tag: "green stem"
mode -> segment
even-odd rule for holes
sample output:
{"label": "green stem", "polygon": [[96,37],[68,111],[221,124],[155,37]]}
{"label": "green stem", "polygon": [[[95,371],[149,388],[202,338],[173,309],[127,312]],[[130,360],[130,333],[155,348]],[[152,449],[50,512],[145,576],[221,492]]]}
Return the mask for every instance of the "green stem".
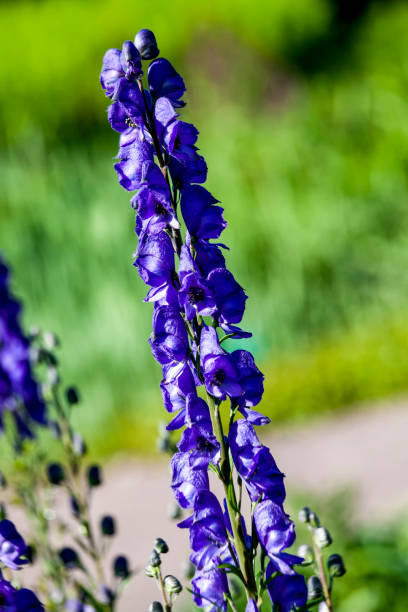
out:
{"label": "green stem", "polygon": [[232,481],[232,476],[224,436],[219,407],[216,403],[214,397],[207,393],[207,400],[210,407],[210,412],[214,434],[219,442],[221,451],[220,469],[221,477],[224,489],[228,512],[232,528],[235,547],[239,563],[240,569],[245,581],[245,588],[248,601],[251,598],[257,599],[257,590],[251,562],[247,559],[245,545],[241,531],[241,513],[235,511],[231,502],[228,486]]}

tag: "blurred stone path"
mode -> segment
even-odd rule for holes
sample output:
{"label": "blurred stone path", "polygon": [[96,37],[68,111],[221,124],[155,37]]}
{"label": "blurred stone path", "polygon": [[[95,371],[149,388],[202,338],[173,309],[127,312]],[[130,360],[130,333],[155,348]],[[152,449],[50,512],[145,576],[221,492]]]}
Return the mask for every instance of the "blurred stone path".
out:
{"label": "blurred stone path", "polygon": [[[367,410],[362,406],[347,414],[328,418],[315,424],[273,432],[273,424],[266,428],[263,441],[269,445],[280,469],[286,473],[286,485],[289,490],[309,491],[321,494],[350,486],[356,493],[357,520],[371,522],[392,516],[408,503],[408,397],[397,401],[379,404]],[[153,599],[159,599],[154,581],[144,576],[143,568],[148,559],[155,536],[165,537],[171,550],[163,558],[163,572],[182,576],[181,566],[188,552],[188,532],[177,528],[175,522],[169,520],[167,514],[172,497],[169,485],[170,479],[167,461],[147,462],[132,459],[124,463],[114,463],[106,470],[105,485],[96,493],[93,512],[96,518],[103,513],[111,513],[117,517],[119,532],[115,540],[113,551],[126,553],[141,571],[125,593],[119,608],[121,612],[147,612],[149,604]]]}

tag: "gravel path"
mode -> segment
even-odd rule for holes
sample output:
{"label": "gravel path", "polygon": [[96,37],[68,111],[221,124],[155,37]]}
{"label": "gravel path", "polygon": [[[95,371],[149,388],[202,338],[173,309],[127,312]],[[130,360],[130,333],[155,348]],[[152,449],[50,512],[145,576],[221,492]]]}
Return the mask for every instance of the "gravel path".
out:
{"label": "gravel path", "polygon": [[[286,474],[287,489],[324,493],[337,490],[341,487],[352,487],[355,491],[358,510],[356,520],[371,522],[392,516],[408,502],[408,397],[395,402],[379,404],[367,411],[364,406],[345,415],[333,417],[312,425],[306,425],[301,428],[271,432],[272,426],[265,428],[264,442],[269,444],[279,466]],[[94,515],[99,517],[102,512],[109,512],[117,516],[119,528],[113,551],[126,553],[141,571],[125,593],[119,612],[146,612],[150,602],[159,597],[153,580],[145,577],[143,571],[156,536],[166,538],[170,548],[169,554],[164,556],[164,573],[173,573],[181,577],[181,567],[188,550],[188,533],[180,530],[167,517],[168,507],[172,499],[169,482],[168,462],[162,460],[152,463],[130,460],[125,463],[112,464],[106,471],[106,486],[101,488],[95,497]]]}

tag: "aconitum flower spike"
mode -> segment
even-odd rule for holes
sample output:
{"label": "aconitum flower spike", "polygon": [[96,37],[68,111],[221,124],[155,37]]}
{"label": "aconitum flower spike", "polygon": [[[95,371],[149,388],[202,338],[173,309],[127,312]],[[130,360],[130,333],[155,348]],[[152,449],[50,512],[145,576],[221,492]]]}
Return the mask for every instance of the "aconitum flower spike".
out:
{"label": "aconitum flower spike", "polygon": [[134,43],[139,52],[143,60],[149,60],[153,59],[159,55],[159,51],[154,33],[150,30],[145,28],[138,31],[135,37]]}

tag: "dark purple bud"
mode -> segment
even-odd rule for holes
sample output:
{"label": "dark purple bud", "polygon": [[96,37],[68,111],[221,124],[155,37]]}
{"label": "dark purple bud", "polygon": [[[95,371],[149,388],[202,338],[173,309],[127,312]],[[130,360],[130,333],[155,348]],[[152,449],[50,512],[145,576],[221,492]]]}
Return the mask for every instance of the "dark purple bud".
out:
{"label": "dark purple bud", "polygon": [[66,389],[65,393],[67,401],[70,405],[74,405],[79,403],[79,393],[76,387],[72,386],[71,386]]}
{"label": "dark purple bud", "polygon": [[153,59],[159,55],[159,51],[154,33],[148,29],[141,29],[136,34],[134,43],[141,56],[145,60],[149,60]]}
{"label": "dark purple bud", "polygon": [[151,568],[156,568],[160,566],[161,565],[161,561],[160,554],[154,549],[151,554],[149,560],[149,566],[153,567]]}
{"label": "dark purple bud", "polygon": [[98,486],[102,484],[102,479],[101,470],[100,466],[96,465],[91,465],[88,469],[87,477],[89,486],[94,487]]}
{"label": "dark purple bud", "polygon": [[154,548],[158,553],[163,554],[168,553],[169,549],[167,543],[164,539],[160,538],[156,538],[154,545]]}
{"label": "dark purple bud", "polygon": [[302,508],[301,509],[298,514],[298,518],[300,522],[307,523],[309,522],[310,518],[311,511],[309,507],[306,506]]}
{"label": "dark purple bud", "polygon": [[60,485],[65,479],[65,473],[64,469],[62,465],[58,463],[52,463],[47,466],[47,476],[50,483],[54,485]]}
{"label": "dark purple bud", "polygon": [[80,567],[80,562],[79,557],[76,551],[71,548],[67,547],[60,550],[58,554],[61,561],[66,568],[70,570]]}
{"label": "dark purple bud", "polygon": [[86,454],[87,450],[86,444],[81,434],[75,432],[73,435],[72,443],[74,452],[77,456],[83,456]]}
{"label": "dark purple bud", "polygon": [[100,525],[101,531],[105,536],[112,536],[114,535],[116,531],[116,527],[114,518],[110,515],[106,515],[102,517]]}
{"label": "dark purple bud", "polygon": [[182,586],[180,582],[175,576],[171,575],[166,575],[164,578],[164,586],[166,590],[169,594],[179,594],[182,590]]}
{"label": "dark purple bud", "polygon": [[151,603],[149,607],[149,612],[165,612],[161,603],[157,601],[155,601]]}
{"label": "dark purple bud", "polygon": [[114,575],[119,578],[127,578],[130,574],[130,572],[127,558],[125,556],[121,555],[115,558],[113,562],[113,567]]}
{"label": "dark purple bud", "polygon": [[0,469],[0,488],[4,488],[3,489],[7,487],[7,481],[4,475],[4,474]]}
{"label": "dark purple bud", "polygon": [[120,57],[121,61],[122,68],[124,71],[126,79],[132,80],[137,78],[143,74],[141,61],[141,57],[139,52],[135,46],[132,41],[124,41],[122,48],[122,52]]}
{"label": "dark purple bud", "polygon": [[346,569],[342,558],[340,554],[335,553],[330,555],[327,561],[327,565],[329,572],[330,576],[335,577],[341,577],[346,573]]}
{"label": "dark purple bud", "polygon": [[323,589],[321,581],[318,576],[313,575],[308,579],[307,588],[308,599],[313,600],[319,598],[323,596]]}
{"label": "dark purple bud", "polygon": [[35,546],[30,544],[31,545],[27,545],[25,553],[25,557],[27,558],[29,564],[33,564],[35,561],[37,556],[37,552]]}
{"label": "dark purple bud", "polygon": [[332,543],[332,539],[330,534],[328,530],[324,527],[319,527],[314,530],[313,536],[317,545],[320,549],[327,547]]}
{"label": "dark purple bud", "polygon": [[80,508],[78,500],[73,496],[71,496],[70,499],[70,505],[71,511],[74,517],[78,518],[80,514]]}

